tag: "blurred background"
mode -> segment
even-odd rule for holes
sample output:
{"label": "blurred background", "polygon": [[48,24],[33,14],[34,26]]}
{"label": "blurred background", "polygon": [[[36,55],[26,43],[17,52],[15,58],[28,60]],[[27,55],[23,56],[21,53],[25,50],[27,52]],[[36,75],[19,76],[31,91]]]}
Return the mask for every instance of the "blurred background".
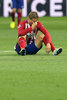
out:
{"label": "blurred background", "polygon": [[[37,11],[40,17],[47,16],[55,16],[55,17],[59,16],[59,17],[63,16],[67,16],[67,0],[29,0],[29,2],[26,1],[28,0],[24,0],[24,8],[22,12],[22,16],[25,17],[27,16],[30,11]],[[11,16],[10,15],[11,9],[11,0],[0,0],[0,16],[7,17]]]}

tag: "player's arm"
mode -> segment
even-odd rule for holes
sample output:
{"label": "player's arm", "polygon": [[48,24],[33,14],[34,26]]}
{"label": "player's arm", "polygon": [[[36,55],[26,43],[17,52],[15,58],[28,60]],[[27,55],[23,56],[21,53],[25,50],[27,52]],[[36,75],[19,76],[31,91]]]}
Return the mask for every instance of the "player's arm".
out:
{"label": "player's arm", "polygon": [[32,31],[32,28],[31,27],[26,29],[25,28],[25,22],[22,22],[22,24],[21,22],[17,28],[18,30],[18,36],[23,36],[27,34],[27,33]]}
{"label": "player's arm", "polygon": [[51,44],[50,46],[51,38],[51,37],[49,33],[40,22],[38,22],[37,27],[45,36],[47,43],[46,48],[46,52],[49,53],[51,49]]}
{"label": "player's arm", "polygon": [[51,37],[49,33],[45,28],[39,21],[37,24],[38,31],[39,29],[45,36],[47,40],[47,43],[50,43],[51,41]]}

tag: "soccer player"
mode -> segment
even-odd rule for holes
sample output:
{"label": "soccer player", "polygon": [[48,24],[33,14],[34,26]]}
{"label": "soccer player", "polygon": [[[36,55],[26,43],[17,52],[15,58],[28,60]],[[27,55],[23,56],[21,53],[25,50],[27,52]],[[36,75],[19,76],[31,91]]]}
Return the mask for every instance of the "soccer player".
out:
{"label": "soccer player", "polygon": [[[15,52],[16,50],[17,54],[22,55],[31,54],[29,55],[34,54],[36,54],[42,47],[42,43],[44,43],[46,47],[46,51],[48,54],[51,50],[55,56],[56,55],[57,55],[61,53],[62,52],[62,48],[56,49],[55,48],[51,40],[51,38],[49,32],[43,27],[45,26],[41,25],[43,24],[38,21],[39,17],[37,13],[38,12],[30,12],[28,16],[28,20],[25,20],[20,23],[17,27],[18,31],[18,42],[15,47]],[[36,37],[36,36],[38,33],[39,30],[41,33],[41,34]]]}
{"label": "soccer player", "polygon": [[10,24],[10,28],[15,28],[15,12],[17,11],[18,16],[17,23],[18,26],[21,20],[22,14],[22,10],[24,6],[24,0],[12,0],[12,10],[11,14],[12,18],[12,22]]}

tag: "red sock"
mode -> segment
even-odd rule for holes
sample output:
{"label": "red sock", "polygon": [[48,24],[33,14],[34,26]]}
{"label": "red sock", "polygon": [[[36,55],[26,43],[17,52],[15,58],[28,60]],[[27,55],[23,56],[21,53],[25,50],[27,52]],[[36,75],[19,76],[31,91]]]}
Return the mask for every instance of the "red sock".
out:
{"label": "red sock", "polygon": [[[51,40],[51,44],[50,42],[51,46],[52,53],[55,49],[55,48]],[[47,45],[47,41],[45,37],[43,39],[44,44]]]}
{"label": "red sock", "polygon": [[22,13],[18,13],[18,17],[17,24],[18,26],[21,20]]}
{"label": "red sock", "polygon": [[11,14],[12,17],[12,21],[15,21],[15,13],[13,11]]}
{"label": "red sock", "polygon": [[21,49],[24,49],[25,47],[25,43],[26,45],[25,40],[22,36],[20,39],[19,37],[18,43]]}
{"label": "red sock", "polygon": [[51,46],[52,53],[55,49],[55,48],[51,40],[51,44],[50,42]]}

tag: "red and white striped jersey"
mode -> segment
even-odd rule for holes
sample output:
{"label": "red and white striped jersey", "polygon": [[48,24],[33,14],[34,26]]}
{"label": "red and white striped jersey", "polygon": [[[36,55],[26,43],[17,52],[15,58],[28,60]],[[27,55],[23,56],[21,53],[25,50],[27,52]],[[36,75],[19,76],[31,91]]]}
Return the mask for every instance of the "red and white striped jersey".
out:
{"label": "red and white striped jersey", "polygon": [[35,30],[36,31],[33,31],[31,26],[29,24],[27,20],[22,21],[19,25],[18,27],[17,25],[18,32],[18,36],[22,36],[26,35],[26,38],[27,44],[33,43],[31,42],[35,39],[36,39],[37,32],[40,31],[44,34],[47,40],[47,43],[50,43],[51,42],[51,38],[49,33],[40,22],[37,22],[37,26]]}
{"label": "red and white striped jersey", "polygon": [[[31,44],[34,39],[36,39],[37,31],[37,27],[34,32],[32,29],[32,31],[27,33],[26,36],[26,38],[27,44]],[[25,29],[30,28],[32,27],[27,23],[25,25]]]}

